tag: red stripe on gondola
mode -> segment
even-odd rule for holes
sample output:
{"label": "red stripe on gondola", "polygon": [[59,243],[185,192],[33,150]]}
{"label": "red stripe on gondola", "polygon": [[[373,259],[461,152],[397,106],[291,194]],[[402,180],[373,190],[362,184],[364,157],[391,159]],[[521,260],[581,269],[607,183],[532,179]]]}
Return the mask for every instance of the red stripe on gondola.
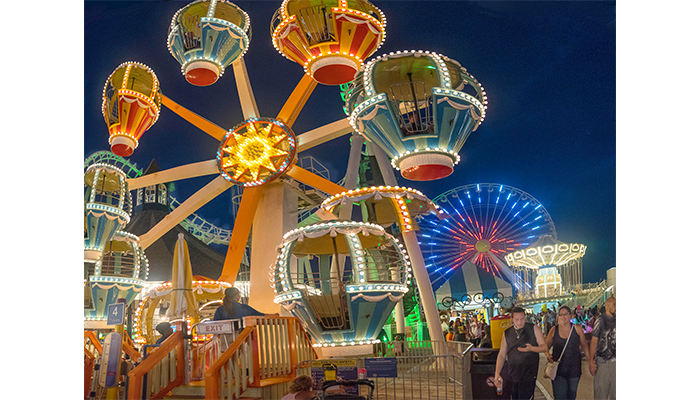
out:
{"label": "red stripe on gondola", "polygon": [[145,110],[145,112],[149,113],[149,115],[148,116],[143,118],[137,129],[132,133],[137,140],[138,140],[149,127],[153,117],[150,116],[149,110]]}
{"label": "red stripe on gondola", "polygon": [[[351,53],[361,57],[363,60],[366,56],[367,51],[363,52],[366,53],[361,55],[358,53],[365,38],[369,30],[366,24],[356,26],[355,34],[353,36],[352,42],[349,49],[349,53]],[[372,47],[370,45],[370,50]]]}
{"label": "red stripe on gondola", "polygon": [[[123,132],[127,133],[131,133],[133,124],[133,121],[137,112],[132,108],[134,107],[138,107],[135,102],[131,103],[130,104],[130,105],[128,113],[128,117],[126,122],[123,126],[124,131]],[[123,100],[122,101],[123,103],[127,103]]]}

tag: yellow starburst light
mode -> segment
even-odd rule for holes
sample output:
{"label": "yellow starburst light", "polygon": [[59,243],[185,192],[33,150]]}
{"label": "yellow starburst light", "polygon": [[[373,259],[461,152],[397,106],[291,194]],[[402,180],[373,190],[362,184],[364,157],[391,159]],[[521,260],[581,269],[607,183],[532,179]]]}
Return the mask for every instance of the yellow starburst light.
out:
{"label": "yellow starburst light", "polygon": [[232,182],[248,186],[256,186],[273,180],[280,175],[291,165],[296,149],[296,139],[292,131],[285,125],[279,121],[269,118],[254,118],[241,123],[227,134],[222,141],[217,157],[217,161],[223,177]]}

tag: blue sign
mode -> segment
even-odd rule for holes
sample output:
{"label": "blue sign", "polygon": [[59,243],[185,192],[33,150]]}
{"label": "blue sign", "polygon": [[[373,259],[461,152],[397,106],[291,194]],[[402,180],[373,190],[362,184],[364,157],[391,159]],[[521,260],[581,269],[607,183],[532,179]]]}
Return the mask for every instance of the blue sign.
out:
{"label": "blue sign", "polygon": [[374,378],[394,378],[398,377],[397,360],[394,356],[390,358],[365,358],[365,368],[367,371],[367,376],[369,379]]}
{"label": "blue sign", "polygon": [[114,303],[108,305],[107,325],[120,325],[124,324],[125,308],[125,303]]}

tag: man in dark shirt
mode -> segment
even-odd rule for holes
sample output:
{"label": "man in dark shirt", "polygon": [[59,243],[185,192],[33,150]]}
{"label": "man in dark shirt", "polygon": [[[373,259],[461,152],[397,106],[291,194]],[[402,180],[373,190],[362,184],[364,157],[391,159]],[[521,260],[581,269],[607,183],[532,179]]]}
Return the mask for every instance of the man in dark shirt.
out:
{"label": "man in dark shirt", "polygon": [[533,398],[535,389],[540,357],[538,353],[548,351],[544,336],[541,330],[531,323],[527,323],[524,308],[516,307],[511,312],[513,325],[504,331],[496,365],[495,380],[499,395],[505,383],[510,387],[511,399],[521,399],[525,400]]}
{"label": "man in dark shirt", "polygon": [[616,299],[610,296],[605,303],[605,313],[600,316],[596,321],[593,329],[590,348],[591,359],[589,361],[589,368],[591,373],[594,377],[594,399],[616,399]]}

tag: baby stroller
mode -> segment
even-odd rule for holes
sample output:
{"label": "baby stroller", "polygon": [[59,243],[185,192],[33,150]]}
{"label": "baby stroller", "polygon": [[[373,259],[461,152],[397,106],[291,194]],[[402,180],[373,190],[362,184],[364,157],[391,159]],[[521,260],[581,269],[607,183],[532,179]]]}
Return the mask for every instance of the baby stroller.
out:
{"label": "baby stroller", "polygon": [[[336,381],[327,381],[323,382],[320,400],[373,400],[374,382],[367,379],[358,379],[360,380]],[[336,386],[351,386],[356,385],[365,385],[369,387],[369,392],[368,397],[345,393],[341,394],[327,394],[326,390],[331,387]]]}

